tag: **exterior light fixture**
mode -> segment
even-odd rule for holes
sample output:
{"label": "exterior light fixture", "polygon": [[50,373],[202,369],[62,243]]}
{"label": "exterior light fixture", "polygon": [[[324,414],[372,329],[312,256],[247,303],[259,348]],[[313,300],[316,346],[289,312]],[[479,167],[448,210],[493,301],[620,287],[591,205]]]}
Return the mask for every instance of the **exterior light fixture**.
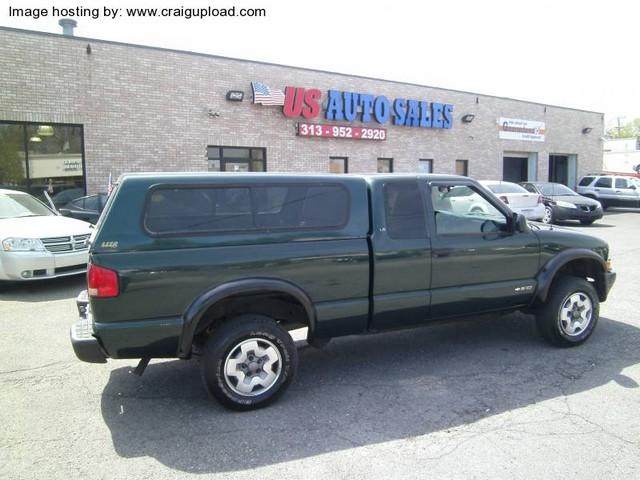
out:
{"label": "exterior light fixture", "polygon": [[244,92],[235,90],[229,90],[226,95],[226,99],[229,101],[233,101],[242,102],[244,97]]}
{"label": "exterior light fixture", "polygon": [[592,127],[586,127],[582,129],[582,134],[588,134],[593,130]]}
{"label": "exterior light fixture", "polygon": [[474,114],[465,114],[461,119],[463,123],[470,123],[474,120],[475,116]]}
{"label": "exterior light fixture", "polygon": [[29,138],[30,143],[31,142],[36,143],[42,142],[42,139],[38,136],[33,136]]}
{"label": "exterior light fixture", "polygon": [[52,126],[48,125],[40,125],[37,130],[37,135],[41,137],[46,137],[55,135],[54,134],[54,130]]}

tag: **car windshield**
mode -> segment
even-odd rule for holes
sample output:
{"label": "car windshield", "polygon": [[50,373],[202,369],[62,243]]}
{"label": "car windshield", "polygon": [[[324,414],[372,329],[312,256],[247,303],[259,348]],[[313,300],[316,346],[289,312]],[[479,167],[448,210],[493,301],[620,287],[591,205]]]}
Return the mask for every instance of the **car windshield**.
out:
{"label": "car windshield", "polygon": [[21,193],[0,193],[0,219],[15,218],[35,216],[48,216],[55,214],[42,203],[30,195]]}
{"label": "car windshield", "polygon": [[578,194],[566,186],[562,184],[554,183],[548,183],[546,184],[538,184],[537,186],[541,193],[546,196],[574,196],[578,195]]}
{"label": "car windshield", "polygon": [[507,182],[496,184],[490,184],[486,185],[492,192],[497,194],[520,193],[531,193],[522,187],[516,184]]}

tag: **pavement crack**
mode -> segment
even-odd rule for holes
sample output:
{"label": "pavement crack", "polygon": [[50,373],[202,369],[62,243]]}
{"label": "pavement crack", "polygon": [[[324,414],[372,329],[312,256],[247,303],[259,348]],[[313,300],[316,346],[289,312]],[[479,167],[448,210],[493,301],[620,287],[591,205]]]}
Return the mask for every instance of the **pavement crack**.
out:
{"label": "pavement crack", "polygon": [[48,368],[58,365],[76,363],[71,361],[59,361],[34,367],[12,370],[4,371],[0,371],[0,375],[7,375],[11,374],[24,372],[36,370]]}

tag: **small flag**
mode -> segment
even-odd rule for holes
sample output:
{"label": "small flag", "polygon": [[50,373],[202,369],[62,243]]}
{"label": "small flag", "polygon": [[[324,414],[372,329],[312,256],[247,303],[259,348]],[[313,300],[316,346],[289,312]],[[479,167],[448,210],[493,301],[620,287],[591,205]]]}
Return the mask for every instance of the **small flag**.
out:
{"label": "small flag", "polygon": [[253,91],[253,104],[272,105],[284,105],[285,95],[281,90],[273,89],[262,83],[258,82],[251,82]]}

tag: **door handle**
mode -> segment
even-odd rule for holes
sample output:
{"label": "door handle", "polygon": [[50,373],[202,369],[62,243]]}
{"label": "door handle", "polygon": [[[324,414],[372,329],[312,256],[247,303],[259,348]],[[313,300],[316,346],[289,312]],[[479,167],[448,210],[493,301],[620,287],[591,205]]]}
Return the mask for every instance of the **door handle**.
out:
{"label": "door handle", "polygon": [[450,256],[453,251],[453,249],[439,249],[434,252],[434,257],[439,258],[447,257]]}
{"label": "door handle", "polygon": [[616,190],[615,193],[622,193],[622,191],[620,190]]}
{"label": "door handle", "polygon": [[336,259],[336,262],[341,263],[348,263],[353,262],[356,260],[352,257],[343,257]]}

